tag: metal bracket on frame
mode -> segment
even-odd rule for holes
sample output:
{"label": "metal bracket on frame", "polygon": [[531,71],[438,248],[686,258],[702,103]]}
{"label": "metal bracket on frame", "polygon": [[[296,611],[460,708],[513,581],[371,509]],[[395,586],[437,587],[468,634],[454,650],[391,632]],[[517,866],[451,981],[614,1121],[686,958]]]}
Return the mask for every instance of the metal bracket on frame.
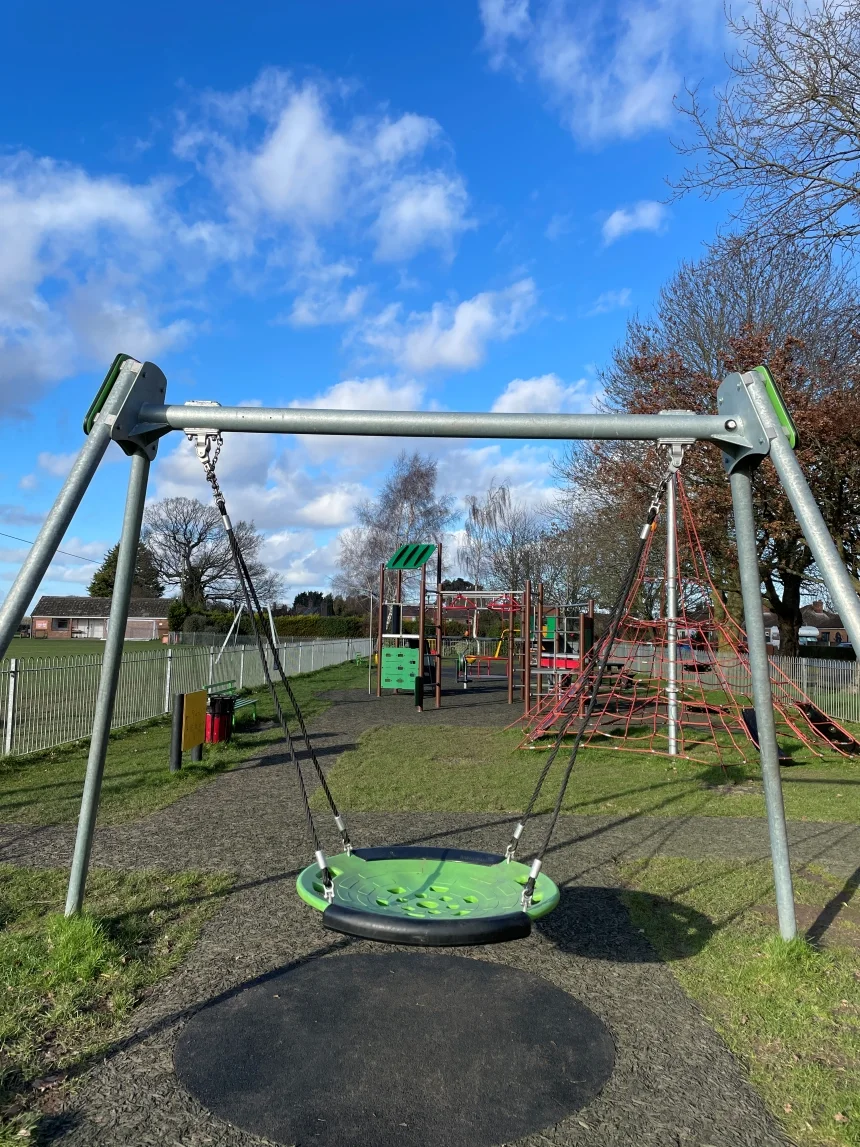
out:
{"label": "metal bracket on frame", "polygon": [[[679,439],[671,438],[659,438],[656,443],[660,446],[665,446],[669,448],[669,464],[672,471],[677,472],[681,467],[686,448],[694,444],[696,440],[692,438]],[[668,409],[659,411],[659,415],[692,414],[696,412],[683,409]]]}
{"label": "metal bracket on frame", "polygon": [[739,425],[743,425],[744,433],[733,443],[721,439],[724,467],[729,476],[742,463],[751,460],[757,463],[769,454],[771,435],[760,416],[748,389],[747,375],[732,373],[727,376],[720,385],[717,392],[718,413],[725,417],[727,430]]}
{"label": "metal bracket on frame", "polygon": [[164,405],[166,396],[167,380],[160,368],[147,360],[141,365],[136,377],[113,420],[110,437],[118,443],[126,454],[132,455],[141,449],[152,462],[157,452],[157,439],[170,432],[170,428],[162,425],[140,422],[139,413],[143,404]]}

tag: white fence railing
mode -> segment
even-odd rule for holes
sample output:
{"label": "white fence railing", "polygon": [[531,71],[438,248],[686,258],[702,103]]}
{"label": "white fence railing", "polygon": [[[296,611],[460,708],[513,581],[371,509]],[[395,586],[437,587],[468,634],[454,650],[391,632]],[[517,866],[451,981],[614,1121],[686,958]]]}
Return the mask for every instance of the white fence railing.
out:
{"label": "white fence railing", "polygon": [[[102,658],[97,654],[67,657],[7,659],[0,664],[0,756],[22,755],[62,745],[90,735]],[[266,683],[256,647],[227,648],[216,663],[218,649],[195,646],[171,646],[124,653],[111,728],[118,728],[170,713],[175,693],[193,692],[217,681],[233,680],[238,688],[258,688]],[[278,649],[286,674],[291,676],[338,664],[369,654],[368,638],[283,644]]]}
{"label": "white fence railing", "polygon": [[[860,662],[776,656],[771,659],[771,675],[775,700],[785,703],[800,701],[804,695],[823,712],[837,720],[860,723]],[[688,650],[679,652],[682,681],[696,681],[707,689],[729,690],[737,694],[752,696],[751,678],[746,662],[730,651],[714,654],[709,651]],[[667,677],[666,647],[644,643],[618,642],[613,648],[612,657],[624,661],[628,671],[663,679]]]}

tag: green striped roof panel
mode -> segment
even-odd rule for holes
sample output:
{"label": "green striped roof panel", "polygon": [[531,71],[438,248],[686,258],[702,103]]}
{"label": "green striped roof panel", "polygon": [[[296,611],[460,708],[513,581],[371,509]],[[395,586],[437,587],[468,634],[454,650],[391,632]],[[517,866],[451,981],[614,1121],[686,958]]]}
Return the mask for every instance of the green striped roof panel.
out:
{"label": "green striped roof panel", "polygon": [[409,570],[418,569],[425,565],[436,550],[435,544],[421,543],[409,543],[400,547],[389,560],[386,569],[404,569]]}

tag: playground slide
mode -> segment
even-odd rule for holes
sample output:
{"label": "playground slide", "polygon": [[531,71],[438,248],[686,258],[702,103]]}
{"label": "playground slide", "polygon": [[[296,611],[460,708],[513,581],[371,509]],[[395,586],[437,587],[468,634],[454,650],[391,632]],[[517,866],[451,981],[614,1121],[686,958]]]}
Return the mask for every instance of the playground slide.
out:
{"label": "playground slide", "polygon": [[802,703],[797,706],[798,710],[815,733],[837,751],[847,755],[854,755],[860,752],[860,743],[845,729],[811,703]]}

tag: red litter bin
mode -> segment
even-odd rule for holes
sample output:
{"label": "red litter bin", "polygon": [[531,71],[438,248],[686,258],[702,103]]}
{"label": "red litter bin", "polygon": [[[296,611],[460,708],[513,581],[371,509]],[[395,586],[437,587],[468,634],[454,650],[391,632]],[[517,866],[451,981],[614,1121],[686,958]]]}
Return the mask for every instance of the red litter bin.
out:
{"label": "red litter bin", "polygon": [[235,705],[235,698],[231,696],[216,695],[209,698],[207,709],[205,731],[205,739],[207,743],[228,742],[231,738],[233,717]]}

